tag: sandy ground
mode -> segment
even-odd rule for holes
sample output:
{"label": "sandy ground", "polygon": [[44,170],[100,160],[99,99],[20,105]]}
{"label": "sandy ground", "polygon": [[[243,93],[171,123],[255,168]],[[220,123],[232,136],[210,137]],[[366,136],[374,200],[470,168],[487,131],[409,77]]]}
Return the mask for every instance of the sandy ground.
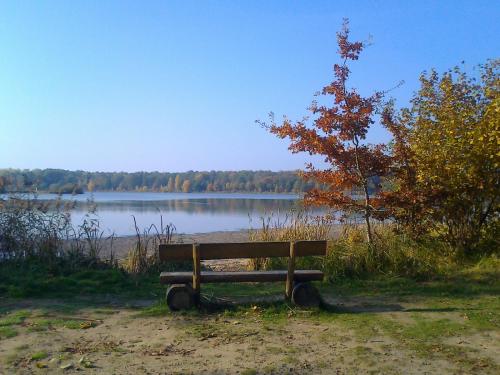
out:
{"label": "sandy ground", "polygon": [[[401,341],[381,330],[367,333],[363,323],[365,314],[369,314],[372,319],[409,325],[414,316],[408,311],[417,309],[418,304],[398,301],[378,301],[378,306],[373,306],[369,300],[344,299],[329,300],[344,307],[344,314],[338,313],[330,319],[309,318],[309,312],[291,309],[288,315],[280,319],[269,319],[260,307],[252,307],[236,316],[220,313],[195,315],[166,313],[155,316],[141,315],[141,309],[150,301],[128,301],[126,306],[115,301],[100,307],[89,303],[74,311],[66,312],[63,300],[38,301],[28,300],[13,303],[12,307],[30,311],[30,315],[23,323],[17,336],[0,341],[0,373],[9,374],[255,374],[495,374],[500,367],[500,336],[498,331],[466,333],[441,340],[431,355],[421,352],[410,342]],[[81,328],[71,329],[58,322],[62,319],[79,322]],[[447,313],[446,318],[460,320],[460,316]],[[443,348],[452,348],[457,352],[450,356]],[[53,325],[44,323],[43,319],[52,319]],[[364,309],[364,305],[370,305],[371,309]]]}
{"label": "sandy ground", "polygon": [[[196,242],[200,243],[215,242],[244,242],[248,241],[248,231],[219,231],[219,232],[188,234],[174,234],[172,241],[174,243],[192,243]],[[129,250],[135,246],[136,240],[136,236],[123,236],[119,237],[115,237],[112,242],[108,239],[103,239],[101,242],[102,250],[100,254],[105,258],[109,256],[111,249],[118,258],[122,258],[125,257]]]}
{"label": "sandy ground", "polygon": [[[190,243],[237,242],[244,242],[248,241],[249,237],[248,231],[223,231],[206,233],[188,234],[175,234],[172,239],[172,243]],[[114,256],[119,259],[123,259],[135,245],[137,240],[136,236],[124,236],[114,238],[112,242],[108,239],[101,240],[101,247],[100,256],[105,259],[108,259],[112,251]],[[235,271],[247,268],[248,259],[234,259],[232,260],[226,260],[204,261],[203,263],[215,270]]]}
{"label": "sandy ground", "polygon": [[[192,243],[196,242],[200,243],[229,242],[247,242],[249,239],[249,230],[242,230],[240,231],[222,231],[205,233],[185,234],[174,234],[172,241],[174,243]],[[108,257],[112,249],[116,257],[121,258],[125,257],[129,250],[133,248],[135,245],[137,237],[132,235],[133,236],[127,236],[115,237],[112,242],[108,239],[102,239],[101,244],[102,250],[100,254],[104,258]],[[328,238],[334,238],[340,235],[342,228],[339,224],[332,227],[331,231],[328,236]]]}
{"label": "sandy ground", "polygon": [[[26,317],[18,324],[12,326],[17,335],[10,335],[0,326],[0,374],[271,374],[500,374],[500,330],[484,329],[468,326],[468,315],[481,310],[481,302],[475,303],[465,315],[462,308],[436,307],[436,301],[412,301],[404,297],[346,297],[324,292],[323,296],[329,306],[335,306],[335,311],[316,316],[313,312],[289,306],[286,314],[276,314],[264,303],[282,299],[281,294],[271,295],[242,306],[237,312],[229,311],[193,313],[172,313],[164,309],[153,310],[157,300],[117,300],[111,296],[74,301],[52,300],[16,300],[0,299],[0,310],[7,321],[10,314],[23,313]],[[247,231],[186,235],[174,239],[181,242],[239,242],[248,240]],[[423,339],[419,329],[424,328],[427,321],[443,330],[443,335],[431,335]],[[208,264],[213,269],[240,269],[246,267],[243,262]],[[116,240],[115,249],[122,249],[121,254],[133,244],[134,237],[121,237]],[[240,304],[238,297],[222,296]]]}

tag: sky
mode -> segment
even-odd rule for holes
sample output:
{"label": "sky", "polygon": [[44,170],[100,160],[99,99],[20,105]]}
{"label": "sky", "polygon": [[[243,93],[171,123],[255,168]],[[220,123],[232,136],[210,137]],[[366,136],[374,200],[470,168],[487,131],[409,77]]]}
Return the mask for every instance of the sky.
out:
{"label": "sky", "polygon": [[[265,120],[272,110],[278,119],[285,114],[292,119],[300,119],[318,91],[333,79],[332,66],[338,62],[336,36],[344,17],[350,18],[351,37],[356,40],[371,40],[371,44],[352,67],[351,85],[364,94],[390,89],[403,79],[405,84],[389,92],[399,106],[405,106],[418,87],[418,77],[422,71],[434,68],[442,72],[464,61],[467,71],[489,58],[500,58],[500,1],[465,1],[335,1],[101,1],[4,1],[0,1],[0,168],[57,168],[94,171],[136,171],[239,170],[246,169],[283,170],[302,169],[307,161],[318,161],[305,154],[291,155],[287,149],[288,143],[268,133],[254,122],[258,119]],[[389,141],[389,136],[377,123],[368,135],[371,143]]]}

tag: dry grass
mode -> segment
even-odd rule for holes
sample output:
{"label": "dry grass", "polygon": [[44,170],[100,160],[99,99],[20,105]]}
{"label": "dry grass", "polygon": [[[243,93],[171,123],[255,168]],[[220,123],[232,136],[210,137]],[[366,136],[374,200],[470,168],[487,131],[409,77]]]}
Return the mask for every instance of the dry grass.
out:
{"label": "dry grass", "polygon": [[138,275],[160,270],[159,245],[169,243],[172,241],[172,237],[175,231],[175,227],[172,223],[165,225],[163,223],[163,217],[160,217],[160,228],[159,228],[153,224],[149,228],[142,231],[138,228],[135,217],[133,216],[136,233],[136,239],[134,247],[129,252],[121,264],[124,270],[131,274]]}
{"label": "dry grass", "polygon": [[[452,251],[448,246],[428,236],[417,241],[404,234],[395,234],[393,224],[373,223],[374,243],[370,245],[366,241],[365,227],[360,224],[336,224],[330,215],[325,217],[310,215],[304,211],[289,213],[284,220],[279,220],[272,216],[261,219],[262,225],[260,229],[250,230],[250,241],[328,240],[328,249],[326,257],[312,257],[298,258],[297,263],[298,268],[313,268],[323,270],[330,280],[348,277],[361,277],[377,275],[387,275],[417,277],[427,277],[437,274],[445,273],[457,262],[451,257]],[[251,269],[281,269],[286,268],[286,260],[278,258],[263,258],[250,261]]]}
{"label": "dry grass", "polygon": [[[253,242],[284,241],[307,240],[324,240],[331,236],[333,224],[333,217],[312,215],[305,211],[289,211],[282,220],[277,216],[272,215],[265,217],[260,217],[261,225],[260,229],[251,229],[249,232],[249,240]],[[256,270],[269,268],[272,261],[270,258],[258,258],[249,260],[249,268]]]}
{"label": "dry grass", "polygon": [[[158,246],[162,243],[170,243],[176,227],[171,223],[164,226],[162,216],[160,228],[153,225],[141,231],[134,220],[136,231],[136,241],[125,260],[119,264],[114,255],[113,246],[115,235],[105,236],[94,208],[90,209],[81,224],[75,226],[70,221],[69,211],[73,208],[74,202],[66,203],[59,199],[51,202],[41,201],[31,195],[14,195],[5,200],[0,200],[0,261],[12,262],[17,264],[38,262],[54,270],[69,272],[75,271],[81,268],[97,268],[108,267],[120,269],[134,275],[143,274],[160,269],[159,264]],[[105,248],[110,250],[108,259],[103,259],[101,251]]]}
{"label": "dry grass", "polygon": [[13,195],[5,200],[0,200],[0,259],[17,262],[36,261],[41,261],[48,265],[59,266],[63,263],[65,267],[73,268],[80,265],[91,266],[104,261],[101,257],[101,250],[105,246],[111,249],[110,258],[105,261],[115,264],[112,246],[114,238],[114,234],[105,237],[94,211],[90,210],[81,224],[75,226],[71,223],[69,211],[74,207],[75,202],[63,202],[60,198],[53,201],[39,201],[36,196],[24,194],[22,195]]}

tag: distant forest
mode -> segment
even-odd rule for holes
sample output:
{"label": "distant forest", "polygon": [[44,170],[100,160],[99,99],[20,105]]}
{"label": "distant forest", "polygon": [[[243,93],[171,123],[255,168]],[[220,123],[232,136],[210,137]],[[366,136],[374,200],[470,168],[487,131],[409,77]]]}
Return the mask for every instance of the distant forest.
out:
{"label": "distant forest", "polygon": [[32,170],[0,169],[0,192],[10,192],[33,191],[57,193],[82,193],[86,191],[142,191],[165,192],[256,192],[297,193],[306,191],[320,186],[313,182],[304,182],[298,175],[296,171],[282,171],[278,172],[266,171],[211,171],[203,172],[191,171],[179,173],[147,172],[136,172],[132,173],[120,172],[97,172],[71,171],[59,169],[38,169]]}

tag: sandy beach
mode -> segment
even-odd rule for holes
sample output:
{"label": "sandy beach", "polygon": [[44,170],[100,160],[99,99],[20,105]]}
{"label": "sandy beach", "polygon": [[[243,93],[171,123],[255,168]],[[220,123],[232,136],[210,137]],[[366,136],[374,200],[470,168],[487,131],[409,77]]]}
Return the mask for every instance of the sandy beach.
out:
{"label": "sandy beach", "polygon": [[[174,234],[172,241],[174,243],[188,243],[235,242],[246,242],[249,238],[249,234],[246,229],[241,231],[221,231],[205,233],[185,234]],[[129,251],[134,248],[137,240],[137,236],[122,236],[113,238],[112,242],[108,239],[101,240],[102,248],[100,255],[103,259],[108,259],[112,250],[114,256],[120,260],[126,257]],[[247,259],[233,259],[231,260],[225,260],[203,261],[204,265],[214,270],[224,270],[229,271],[247,269]]]}
{"label": "sandy beach", "polygon": [[[197,243],[224,242],[243,242],[248,241],[249,236],[248,231],[243,230],[241,231],[222,231],[206,233],[184,234],[174,234],[172,241],[174,243],[192,243],[199,242]],[[102,248],[101,255],[104,258],[108,257],[112,249],[115,256],[120,259],[125,257],[130,250],[135,246],[138,236],[132,235],[130,236],[124,236],[114,237],[112,241],[109,239],[101,239]]]}

